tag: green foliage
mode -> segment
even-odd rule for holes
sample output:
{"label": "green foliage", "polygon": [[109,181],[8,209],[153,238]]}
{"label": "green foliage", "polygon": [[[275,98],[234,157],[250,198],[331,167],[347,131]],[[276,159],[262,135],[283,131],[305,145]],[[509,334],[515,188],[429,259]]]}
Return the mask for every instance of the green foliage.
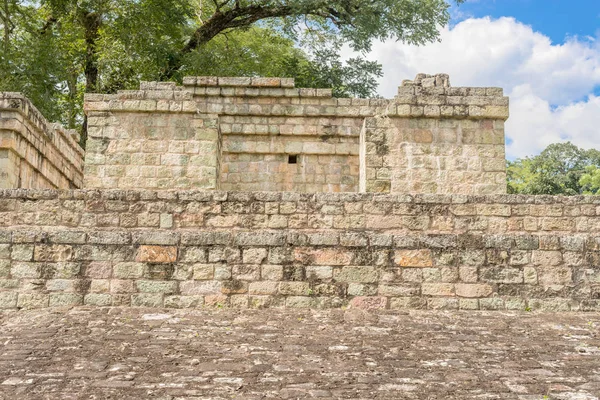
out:
{"label": "green foliage", "polygon": [[581,177],[579,183],[583,187],[584,192],[582,193],[589,195],[600,195],[600,169],[597,165],[587,166],[585,172]]}
{"label": "green foliage", "polygon": [[600,151],[592,149],[586,150],[579,148],[568,141],[567,143],[558,143],[549,145],[540,155],[529,158],[515,160],[507,163],[508,193],[515,193],[539,195],[539,194],[562,195],[595,194],[599,189],[594,185],[596,173],[594,168],[600,165]]}
{"label": "green foliage", "polygon": [[291,58],[287,60],[287,69],[283,75],[295,77],[297,87],[324,88],[333,88],[333,94],[337,97],[375,97],[378,84],[376,78],[382,76],[381,65],[376,62],[368,61],[360,57],[352,58],[343,63],[339,57],[341,43],[337,42],[333,45],[320,47],[314,50],[312,58],[300,57]]}
{"label": "green foliage", "polygon": [[444,0],[141,0],[3,0],[0,12],[0,91],[22,91],[51,120],[57,120],[69,127],[86,127],[81,105],[84,92],[113,93],[120,89],[135,89],[141,80],[181,80],[184,75],[261,76],[295,77],[299,87],[332,87],[336,96],[375,96],[381,65],[358,57],[343,62],[340,57],[341,45],[348,44],[358,51],[368,51],[373,40],[393,38],[413,44],[421,44],[437,39],[439,27],[449,22],[448,5]]}
{"label": "green foliage", "polygon": [[293,41],[282,36],[272,29],[267,29],[254,27],[246,30],[233,31],[227,34],[218,36],[196,51],[188,54],[181,75],[239,76],[290,77],[287,66],[289,60],[308,60],[306,54],[296,47]]}

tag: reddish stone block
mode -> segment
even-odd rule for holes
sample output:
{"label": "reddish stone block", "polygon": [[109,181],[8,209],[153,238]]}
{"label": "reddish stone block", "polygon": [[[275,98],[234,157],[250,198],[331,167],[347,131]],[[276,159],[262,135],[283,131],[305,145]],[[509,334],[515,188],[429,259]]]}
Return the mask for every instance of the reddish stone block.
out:
{"label": "reddish stone block", "polygon": [[354,254],[349,251],[332,248],[325,249],[303,248],[296,248],[294,254],[295,261],[299,261],[305,264],[335,266],[350,265]]}
{"label": "reddish stone block", "polygon": [[177,246],[162,246],[142,245],[139,249],[136,258],[136,262],[163,263],[174,263],[177,259]]}
{"label": "reddish stone block", "polygon": [[351,308],[355,308],[365,310],[370,310],[385,309],[387,305],[387,297],[356,297],[351,300],[350,305]]}
{"label": "reddish stone block", "polygon": [[396,251],[394,260],[396,264],[401,267],[429,267],[433,266],[433,263],[431,250],[425,249],[421,250],[400,250]]}

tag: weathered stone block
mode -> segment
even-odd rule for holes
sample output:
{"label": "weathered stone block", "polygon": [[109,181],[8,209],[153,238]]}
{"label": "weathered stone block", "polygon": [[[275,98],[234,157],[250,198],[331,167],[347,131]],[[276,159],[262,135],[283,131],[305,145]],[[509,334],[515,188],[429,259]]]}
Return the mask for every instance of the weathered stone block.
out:
{"label": "weathered stone block", "polygon": [[125,262],[123,263],[117,263],[113,268],[113,277],[119,279],[131,279],[142,278],[145,274],[147,268],[146,264],[137,262]]}
{"label": "weathered stone block", "polygon": [[69,292],[73,292],[75,289],[75,280],[61,279],[51,279],[46,281],[46,290],[50,291]]}
{"label": "weathered stone block", "polygon": [[307,266],[305,270],[306,276],[308,280],[329,280],[333,278],[333,268],[328,266]]}
{"label": "weathered stone block", "polygon": [[34,245],[13,245],[11,251],[11,259],[17,261],[30,261],[33,259]]}
{"label": "weathered stone block", "polygon": [[283,266],[279,265],[262,265],[261,268],[261,279],[271,281],[279,281],[283,280]]}
{"label": "weathered stone block", "polygon": [[177,292],[178,288],[178,281],[149,281],[139,280],[135,282],[138,291],[144,293],[157,293],[172,294]]}
{"label": "weathered stone block", "polygon": [[11,266],[11,277],[18,279],[36,279],[41,277],[42,273],[41,268],[41,264],[24,262],[13,262]]}
{"label": "weathered stone block", "polygon": [[397,266],[404,267],[429,267],[433,266],[433,262],[431,250],[427,249],[422,249],[420,250],[397,250],[394,255],[394,261]]}
{"label": "weathered stone block", "polygon": [[291,295],[293,296],[298,295],[300,296],[309,294],[310,287],[308,282],[281,282],[279,286],[279,294],[284,295]]}
{"label": "weathered stone block", "polygon": [[173,246],[157,246],[143,245],[139,247],[136,257],[136,262],[161,263],[172,263],[177,261],[177,247]]}
{"label": "weathered stone block", "polygon": [[159,308],[163,306],[163,294],[145,293],[138,294],[133,294],[131,297],[131,306],[136,307],[146,307]]}
{"label": "weathered stone block", "polygon": [[215,276],[215,265],[211,264],[195,264],[193,267],[193,280],[212,280]]}
{"label": "weathered stone block", "polygon": [[112,296],[109,294],[92,293],[84,295],[84,305],[94,306],[105,307],[112,305]]}
{"label": "weathered stone block", "polygon": [[427,309],[427,299],[418,297],[397,297],[389,299],[390,309],[394,310],[403,309]]}
{"label": "weathered stone block", "polygon": [[564,284],[568,284],[572,282],[572,272],[571,268],[565,267],[556,267],[552,268],[541,268],[538,272],[538,279],[539,283],[543,285]]}
{"label": "weathered stone block", "polygon": [[373,283],[378,281],[379,275],[378,271],[373,267],[360,267],[349,266],[334,270],[333,278],[337,281],[342,282],[369,283]]}
{"label": "weathered stone block", "polygon": [[296,248],[294,251],[294,259],[304,264],[323,265],[335,266],[348,265],[352,262],[353,257],[353,253],[350,251],[332,248],[317,249],[311,248]]}
{"label": "weathered stone block", "polygon": [[124,280],[112,279],[110,285],[110,292],[113,293],[120,294],[133,293],[136,291],[135,282],[131,280]]}
{"label": "weathered stone block", "polygon": [[244,263],[249,264],[261,264],[266,259],[268,254],[268,250],[264,248],[252,248],[250,249],[243,250],[243,256],[242,258]]}
{"label": "weathered stone block", "polygon": [[523,273],[522,269],[505,266],[495,266],[493,267],[484,267],[480,268],[479,276],[481,281],[485,282],[500,283],[522,283],[524,278],[523,277]]}
{"label": "weathered stone block", "polygon": [[421,283],[421,291],[422,295],[427,296],[438,296],[451,297],[455,295],[455,285],[448,283]]}
{"label": "weathered stone block", "polygon": [[386,309],[388,301],[386,297],[354,297],[350,303],[350,307],[367,311],[373,310],[377,310]]}
{"label": "weathered stone block", "polygon": [[250,282],[248,289],[248,293],[251,295],[277,295],[279,288],[279,282],[260,281],[258,282]]}
{"label": "weathered stone block", "polygon": [[49,303],[49,294],[33,293],[19,293],[18,297],[17,306],[19,308],[26,309],[43,308],[48,307]]}
{"label": "weathered stone block", "polygon": [[204,300],[203,296],[166,296],[164,299],[164,306],[168,308],[198,308],[203,306]]}
{"label": "weathered stone block", "polygon": [[67,261],[71,260],[73,253],[72,246],[68,245],[36,245],[34,252],[34,261],[43,261],[58,262]]}
{"label": "weathered stone block", "polygon": [[12,309],[17,307],[17,304],[18,292],[14,291],[15,292],[0,292],[0,309]]}
{"label": "weathered stone block", "polygon": [[51,293],[49,296],[49,307],[69,307],[81,305],[83,304],[83,295],[75,293]]}
{"label": "weathered stone block", "polygon": [[222,282],[218,281],[182,281],[179,285],[180,293],[185,296],[194,295],[216,295],[221,293]]}
{"label": "weathered stone block", "polygon": [[490,296],[493,292],[493,287],[487,284],[472,284],[458,283],[455,285],[456,295],[460,297],[475,298],[486,297]]}

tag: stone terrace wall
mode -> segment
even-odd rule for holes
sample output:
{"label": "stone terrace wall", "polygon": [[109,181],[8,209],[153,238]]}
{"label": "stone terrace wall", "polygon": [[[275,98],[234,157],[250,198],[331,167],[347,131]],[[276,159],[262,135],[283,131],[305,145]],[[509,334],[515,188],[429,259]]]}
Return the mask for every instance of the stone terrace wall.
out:
{"label": "stone terrace wall", "polygon": [[395,100],[397,112],[394,116],[378,116],[366,119],[364,139],[365,190],[371,192],[418,193],[506,194],[505,142],[504,123],[508,115],[508,98],[502,96],[502,88],[463,88],[406,86],[399,88],[399,94]]}
{"label": "stone terrace wall", "polygon": [[[294,79],[262,78],[223,78],[189,77],[184,80],[185,88],[193,93],[200,112],[219,114],[223,143],[220,180],[222,190],[251,190],[313,192],[357,192],[359,184],[359,137],[365,115],[373,114],[375,107],[384,102],[352,99],[333,99],[331,89],[294,89]],[[354,106],[354,110],[342,110],[339,105]],[[290,157],[296,156],[296,162],[291,162]]]}
{"label": "stone terrace wall", "polygon": [[28,188],[37,189],[54,188],[65,189],[82,187],[83,179],[83,151],[78,144],[79,136],[76,131],[63,129],[61,125],[48,123],[45,119],[27,98],[18,93],[7,93],[0,93],[0,188]]}
{"label": "stone terrace wall", "polygon": [[217,115],[199,113],[190,93],[172,83],[143,83],[140,91],[125,91],[118,95],[86,95],[85,110],[88,116],[88,139],[86,149],[85,188],[107,188],[186,189],[191,188],[213,190],[218,188],[218,164],[220,157],[220,141]]}
{"label": "stone terrace wall", "polygon": [[460,193],[487,194],[505,193],[504,140],[504,122],[508,116],[508,100],[499,88],[401,87],[396,99],[333,99],[331,89],[297,89],[291,79],[269,78],[241,78],[185,77],[183,88],[161,83],[142,83],[140,91],[124,91],[114,95],[87,95],[85,108],[91,121],[86,172],[86,188],[152,189],[197,188],[243,191],[343,192],[450,193],[460,189]]}
{"label": "stone terrace wall", "polygon": [[77,304],[167,307],[195,307],[219,305],[237,307],[341,307],[382,308],[600,310],[600,200],[592,197],[559,197],[431,195],[324,194],[173,191],[42,191],[0,190],[0,304],[1,308],[64,306]]}

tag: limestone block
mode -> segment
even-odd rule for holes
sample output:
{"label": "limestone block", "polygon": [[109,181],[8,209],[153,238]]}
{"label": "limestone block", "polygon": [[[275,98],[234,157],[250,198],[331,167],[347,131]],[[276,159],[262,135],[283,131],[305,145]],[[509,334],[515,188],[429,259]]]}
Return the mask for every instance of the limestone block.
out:
{"label": "limestone block", "polygon": [[429,267],[433,266],[433,262],[431,250],[426,249],[422,250],[396,250],[394,257],[394,261],[397,266],[404,267]]}
{"label": "limestone block", "polygon": [[137,263],[129,262],[124,262],[122,263],[117,263],[113,268],[113,277],[120,279],[129,279],[142,278],[145,274],[147,268],[144,263],[136,262]]}
{"label": "limestone block", "polygon": [[19,293],[17,303],[17,307],[23,309],[28,309],[43,308],[48,307],[49,303],[49,295],[40,293]]}
{"label": "limestone block", "polygon": [[17,304],[18,292],[14,291],[15,292],[0,292],[0,309],[12,309],[17,307]]}
{"label": "limestone block", "polygon": [[69,307],[81,305],[83,304],[83,295],[75,293],[51,293],[49,296],[49,307]]}
{"label": "limestone block", "polygon": [[361,267],[347,266],[340,269],[334,270],[333,277],[335,281],[343,282],[366,283],[373,283],[377,281],[379,277],[379,273],[375,268],[371,267]]}
{"label": "limestone block", "polygon": [[456,295],[460,297],[474,298],[485,297],[489,297],[493,292],[493,287],[487,284],[477,284],[459,283],[455,285]]}
{"label": "limestone block", "polygon": [[146,307],[159,308],[163,306],[163,298],[164,298],[163,294],[153,293],[140,293],[131,295],[131,306],[136,307]]}
{"label": "limestone block", "polygon": [[109,294],[105,294],[91,293],[84,296],[84,305],[94,306],[105,307],[112,305],[112,296]]}
{"label": "limestone block", "polygon": [[139,247],[136,258],[136,262],[163,263],[174,263],[177,259],[177,247],[173,246],[155,246],[143,245]]}

